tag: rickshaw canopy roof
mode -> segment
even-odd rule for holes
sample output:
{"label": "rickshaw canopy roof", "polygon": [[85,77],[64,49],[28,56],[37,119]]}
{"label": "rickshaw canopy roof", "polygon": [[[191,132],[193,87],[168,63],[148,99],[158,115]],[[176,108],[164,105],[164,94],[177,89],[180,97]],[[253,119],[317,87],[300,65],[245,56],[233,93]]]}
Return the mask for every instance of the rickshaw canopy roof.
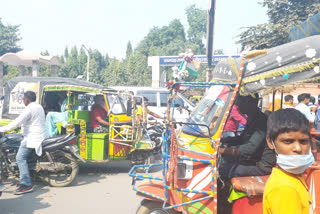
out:
{"label": "rickshaw canopy roof", "polygon": [[[311,82],[320,79],[320,71],[319,67],[320,57],[320,35],[317,35],[288,43],[283,45],[268,49],[265,54],[259,55],[253,58],[245,59],[243,75],[240,91],[241,94],[248,94],[257,92],[268,89],[278,89],[285,86],[287,84],[293,85],[293,83],[300,84],[304,82]],[[228,60],[222,61],[214,68],[213,75],[214,81],[237,82],[241,61],[241,59],[235,59],[229,58]]]}
{"label": "rickshaw canopy roof", "polygon": [[39,102],[41,94],[42,94],[43,90],[50,91],[60,91],[64,90],[69,91],[76,91],[90,93],[100,93],[104,89],[106,89],[106,87],[94,83],[76,79],[72,78],[50,77],[27,77],[21,76],[23,77],[18,77],[10,79],[7,83],[5,87],[5,97],[3,107],[3,118],[13,119],[17,117],[17,114],[10,113],[10,95],[13,90],[25,90],[24,85],[30,84],[34,84],[33,89],[37,94],[37,101]]}

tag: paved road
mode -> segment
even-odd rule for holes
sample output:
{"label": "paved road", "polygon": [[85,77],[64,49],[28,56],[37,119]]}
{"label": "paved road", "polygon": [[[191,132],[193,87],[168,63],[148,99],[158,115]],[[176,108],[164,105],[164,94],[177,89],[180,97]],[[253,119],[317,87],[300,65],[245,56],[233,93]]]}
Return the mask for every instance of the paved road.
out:
{"label": "paved road", "polygon": [[16,196],[12,194],[16,187],[12,182],[18,182],[10,180],[6,183],[7,189],[0,199],[0,214],[134,214],[141,200],[139,199],[131,189],[131,178],[127,175],[130,168],[129,162],[112,162],[114,163],[92,164],[81,165],[79,174],[75,182],[70,187],[56,188],[47,186],[45,183],[39,183],[35,185],[35,191],[21,196]]}

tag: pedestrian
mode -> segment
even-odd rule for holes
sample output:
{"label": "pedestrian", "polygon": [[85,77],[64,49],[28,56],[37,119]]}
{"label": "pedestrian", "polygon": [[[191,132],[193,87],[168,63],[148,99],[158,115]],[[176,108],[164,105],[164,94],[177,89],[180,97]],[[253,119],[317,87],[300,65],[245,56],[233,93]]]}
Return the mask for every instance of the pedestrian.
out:
{"label": "pedestrian", "polygon": [[293,101],[293,96],[291,95],[286,95],[284,98],[285,101],[282,107],[282,109],[293,108],[294,108],[293,102],[294,100]]}
{"label": "pedestrian", "polygon": [[20,115],[16,119],[6,126],[0,127],[0,132],[3,133],[11,131],[21,127],[23,138],[16,156],[16,159],[19,170],[20,176],[20,184],[18,188],[14,193],[18,195],[26,193],[34,191],[33,190],[27,160],[30,155],[34,150],[39,157],[42,153],[42,147],[41,145],[43,141],[47,136],[46,128],[45,123],[45,113],[43,107],[39,104],[35,103],[36,99],[36,94],[31,91],[26,91],[24,95],[23,101],[26,107]]}
{"label": "pedestrian", "polygon": [[301,174],[310,166],[314,163],[314,158],[311,152],[311,138],[309,126],[309,122],[303,114],[295,109],[282,109],[270,115],[267,125],[267,141],[269,148],[273,150],[276,154],[277,160],[277,165],[272,170],[272,172],[266,184],[263,197],[263,214],[308,214],[313,213],[312,198],[304,179]]}
{"label": "pedestrian", "polygon": [[298,96],[298,102],[299,102],[295,107],[295,109],[299,110],[305,116],[309,122],[313,124],[315,119],[313,115],[311,113],[310,109],[307,105],[309,104],[311,96],[309,93],[303,93]]}

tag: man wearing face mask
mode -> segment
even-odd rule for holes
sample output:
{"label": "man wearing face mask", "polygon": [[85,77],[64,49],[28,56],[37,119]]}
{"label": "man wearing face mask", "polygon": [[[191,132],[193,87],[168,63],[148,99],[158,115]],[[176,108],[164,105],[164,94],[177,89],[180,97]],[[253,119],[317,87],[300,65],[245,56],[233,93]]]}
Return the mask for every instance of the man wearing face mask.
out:
{"label": "man wearing face mask", "polygon": [[277,166],[273,169],[269,179],[265,187],[263,199],[263,214],[308,214],[313,213],[312,198],[307,186],[301,174],[314,163],[314,158],[311,152],[311,137],[310,133],[309,122],[303,114],[294,109],[284,109],[276,112],[271,115],[268,120],[267,141],[268,145],[277,155]]}

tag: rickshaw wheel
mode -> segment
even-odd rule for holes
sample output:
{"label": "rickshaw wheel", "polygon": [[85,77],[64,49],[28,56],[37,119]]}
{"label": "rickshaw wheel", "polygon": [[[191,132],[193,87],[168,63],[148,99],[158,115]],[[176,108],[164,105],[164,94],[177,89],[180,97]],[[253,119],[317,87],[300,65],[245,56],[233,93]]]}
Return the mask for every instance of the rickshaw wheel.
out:
{"label": "rickshaw wheel", "polygon": [[136,213],[137,214],[179,214],[179,212],[178,212],[173,209],[166,210],[162,209],[163,203],[161,202],[153,201],[145,199],[141,202],[141,204]]}
{"label": "rickshaw wheel", "polygon": [[49,183],[50,186],[57,187],[64,187],[70,185],[75,179],[78,173],[79,169],[77,161],[69,154],[61,151],[57,151],[53,153],[50,154],[52,155],[55,162],[59,162],[65,164],[69,166],[68,168],[60,172],[50,172],[46,175],[43,176],[43,180]]}

